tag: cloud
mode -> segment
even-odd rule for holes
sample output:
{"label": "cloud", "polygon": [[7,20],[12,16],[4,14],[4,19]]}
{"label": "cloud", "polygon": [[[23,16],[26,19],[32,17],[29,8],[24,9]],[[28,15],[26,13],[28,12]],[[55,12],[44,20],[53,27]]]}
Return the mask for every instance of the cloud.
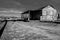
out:
{"label": "cloud", "polygon": [[[59,5],[60,5],[60,3],[57,3],[58,1],[56,0],[54,1],[54,0],[0,0],[0,8],[7,8],[8,9],[10,8],[10,9],[16,9],[19,10],[20,8],[21,10],[28,10],[31,9],[34,10],[34,9],[37,9],[49,4],[51,4],[57,8],[60,9],[60,6]],[[56,1],[57,1],[57,2]],[[57,5],[57,6],[56,6]]]}

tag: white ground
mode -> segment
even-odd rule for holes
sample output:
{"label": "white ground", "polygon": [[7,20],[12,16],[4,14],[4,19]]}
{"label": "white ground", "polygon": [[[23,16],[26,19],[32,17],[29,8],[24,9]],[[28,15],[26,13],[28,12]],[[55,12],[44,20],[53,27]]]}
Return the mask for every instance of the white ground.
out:
{"label": "white ground", "polygon": [[[18,35],[19,33],[19,36],[22,36],[29,33],[34,33],[46,36],[48,36],[49,39],[53,40],[60,40],[60,24],[51,23],[47,23],[41,22],[36,20],[36,21],[25,22],[21,21],[13,22],[9,21],[11,22],[8,22],[3,34],[5,34],[6,37],[7,33],[9,35],[12,37],[14,37]],[[14,39],[12,40],[16,40],[15,39],[17,40],[20,38],[17,39],[16,38]],[[48,40],[48,39],[44,39],[47,40]],[[42,38],[41,40],[43,40]],[[11,34],[12,34],[12,35],[11,36]]]}

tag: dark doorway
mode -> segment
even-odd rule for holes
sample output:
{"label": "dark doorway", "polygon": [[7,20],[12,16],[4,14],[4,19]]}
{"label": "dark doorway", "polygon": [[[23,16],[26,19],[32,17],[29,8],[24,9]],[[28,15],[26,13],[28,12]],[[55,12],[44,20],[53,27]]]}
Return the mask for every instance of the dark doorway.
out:
{"label": "dark doorway", "polygon": [[40,16],[42,16],[42,10],[31,10],[30,13],[31,20],[40,20]]}

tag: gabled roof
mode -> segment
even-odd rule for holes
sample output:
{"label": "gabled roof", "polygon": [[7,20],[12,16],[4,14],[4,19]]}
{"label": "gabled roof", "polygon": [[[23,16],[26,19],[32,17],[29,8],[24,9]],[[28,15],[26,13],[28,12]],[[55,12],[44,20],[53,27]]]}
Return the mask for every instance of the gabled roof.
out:
{"label": "gabled roof", "polygon": [[45,7],[50,6],[55,9],[55,7],[53,5],[49,4],[50,5],[46,5],[43,7],[41,7],[41,9],[45,8]]}

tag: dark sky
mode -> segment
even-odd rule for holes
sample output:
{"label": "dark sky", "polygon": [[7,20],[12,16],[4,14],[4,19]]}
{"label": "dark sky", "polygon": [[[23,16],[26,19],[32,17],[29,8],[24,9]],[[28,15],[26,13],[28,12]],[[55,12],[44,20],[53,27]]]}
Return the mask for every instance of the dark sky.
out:
{"label": "dark sky", "polygon": [[52,4],[56,9],[60,10],[60,0],[0,0],[0,8],[4,8],[11,9],[24,10],[33,9],[37,9],[49,4]]}

